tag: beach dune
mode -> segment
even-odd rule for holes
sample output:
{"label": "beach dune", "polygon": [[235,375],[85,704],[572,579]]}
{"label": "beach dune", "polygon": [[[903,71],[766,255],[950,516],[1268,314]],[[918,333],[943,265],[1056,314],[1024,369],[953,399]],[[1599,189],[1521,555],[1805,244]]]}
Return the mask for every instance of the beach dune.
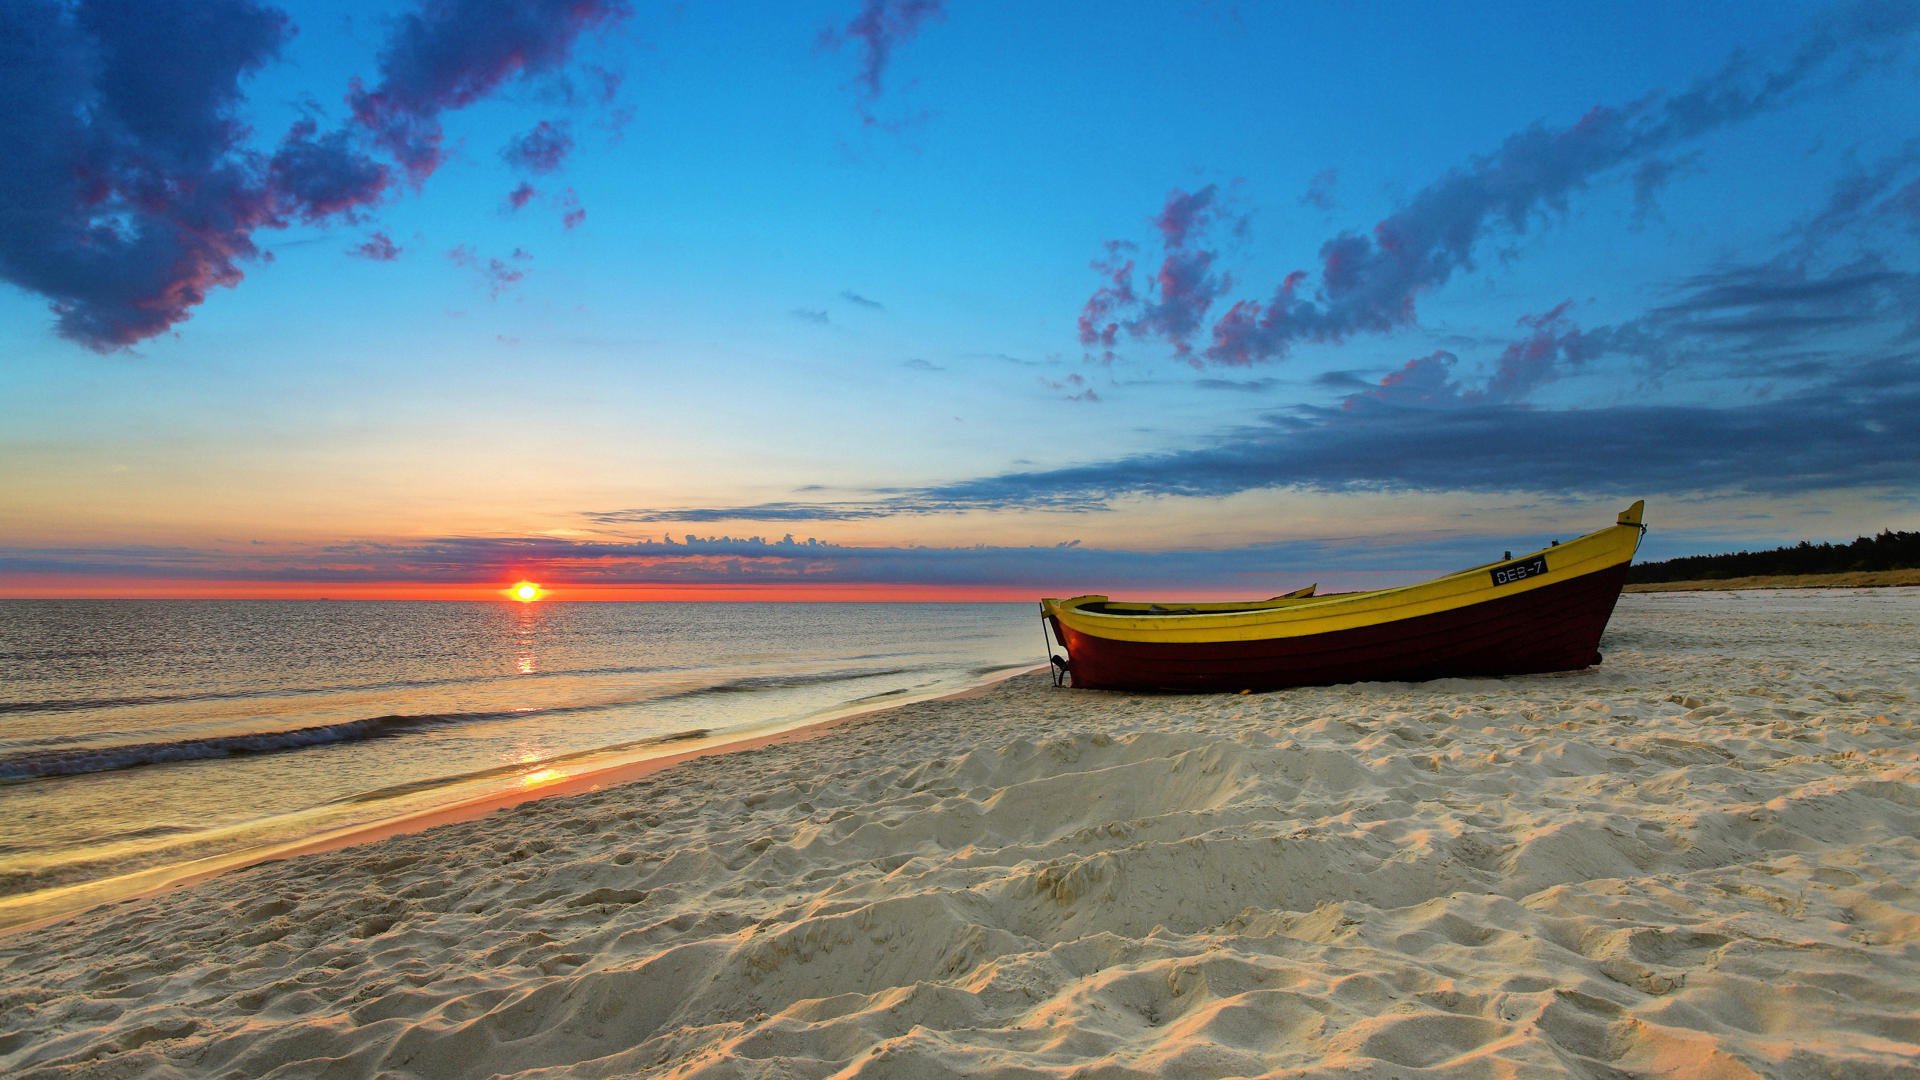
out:
{"label": "beach dune", "polygon": [[1045,675],[1020,676],[975,696],[912,705],[825,730],[819,737],[695,760],[613,789],[526,803],[479,820],[257,867],[0,938],[0,1072],[22,1076],[535,1076],[816,1077],[1260,1075],[1910,1076],[1920,1069],[1920,590],[1862,592],[1667,594],[1623,598],[1599,668],[1557,676],[1341,686],[1256,695],[1150,696],[1053,689]]}

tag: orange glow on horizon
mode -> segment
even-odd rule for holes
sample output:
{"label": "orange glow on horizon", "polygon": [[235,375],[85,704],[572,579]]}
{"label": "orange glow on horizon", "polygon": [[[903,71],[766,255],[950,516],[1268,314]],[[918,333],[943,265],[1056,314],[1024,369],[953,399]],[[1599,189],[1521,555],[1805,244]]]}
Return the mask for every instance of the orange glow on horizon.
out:
{"label": "orange glow on horizon", "polygon": [[507,595],[514,600],[524,603],[530,603],[542,598],[547,593],[540,586],[530,581],[523,580],[518,582],[507,590]]}
{"label": "orange glow on horizon", "polygon": [[[496,583],[355,582],[313,583],[256,580],[194,581],[127,577],[0,574],[0,599],[195,599],[276,600],[498,601],[508,596]],[[562,589],[542,589],[542,602],[611,601],[692,602],[1033,602],[1043,595],[1066,596],[1088,591],[1069,582],[1048,590],[1032,586],[889,583],[727,584],[716,585],[651,583],[569,584]],[[1184,598],[1204,599],[1196,589],[1180,589]],[[1233,600],[1237,592],[1219,597]]]}

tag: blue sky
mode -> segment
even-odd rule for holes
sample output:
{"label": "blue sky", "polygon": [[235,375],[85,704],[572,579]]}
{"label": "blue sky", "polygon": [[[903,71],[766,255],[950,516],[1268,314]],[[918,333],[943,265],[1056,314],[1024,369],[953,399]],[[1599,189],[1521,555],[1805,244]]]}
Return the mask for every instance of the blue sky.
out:
{"label": "blue sky", "polygon": [[1441,5],[1317,10],[1262,4],[943,4],[933,0],[662,6],[603,1],[360,5],[19,1],[0,11],[0,90],[17,103],[0,128],[0,442],[0,589],[13,594],[222,591],[403,582],[449,585],[529,572],[585,587],[843,588],[944,595],[1161,589],[1233,594],[1406,579],[1598,526],[1634,497],[1649,499],[1649,557],[1920,526],[1912,467],[1920,456],[1920,10],[1905,4]]}

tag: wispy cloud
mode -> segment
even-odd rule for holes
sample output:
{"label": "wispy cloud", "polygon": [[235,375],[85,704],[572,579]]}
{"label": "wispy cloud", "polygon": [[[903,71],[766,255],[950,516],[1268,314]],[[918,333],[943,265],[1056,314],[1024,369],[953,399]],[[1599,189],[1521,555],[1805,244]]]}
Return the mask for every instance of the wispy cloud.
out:
{"label": "wispy cloud", "polygon": [[1338,184],[1339,174],[1337,169],[1329,168],[1316,173],[1311,179],[1305,192],[1300,199],[1301,204],[1309,205],[1321,210],[1330,212],[1337,208],[1338,202],[1335,193]]}
{"label": "wispy cloud", "polygon": [[835,49],[851,45],[859,55],[858,69],[852,84],[860,97],[859,111],[865,123],[875,125],[879,123],[871,108],[882,94],[887,73],[895,50],[914,38],[927,23],[944,18],[944,0],[864,0],[859,11],[844,24],[823,29],[817,39],[820,49]]}
{"label": "wispy cloud", "polygon": [[1048,389],[1062,395],[1066,400],[1087,403],[1098,403],[1101,399],[1089,380],[1082,373],[1072,372],[1059,379],[1054,379],[1042,377],[1039,382]]}
{"label": "wispy cloud", "polygon": [[518,284],[525,276],[533,255],[520,248],[515,248],[507,258],[479,256],[471,245],[461,245],[447,252],[450,263],[474,271],[488,291],[490,296],[496,298]]}
{"label": "wispy cloud", "polygon": [[1194,380],[1191,385],[1199,389],[1245,393],[1263,393],[1279,385],[1280,379],[1266,378],[1239,380],[1215,378],[1202,378]]}
{"label": "wispy cloud", "polygon": [[395,261],[404,250],[394,243],[386,233],[376,230],[361,244],[349,249],[349,254],[376,261]]}

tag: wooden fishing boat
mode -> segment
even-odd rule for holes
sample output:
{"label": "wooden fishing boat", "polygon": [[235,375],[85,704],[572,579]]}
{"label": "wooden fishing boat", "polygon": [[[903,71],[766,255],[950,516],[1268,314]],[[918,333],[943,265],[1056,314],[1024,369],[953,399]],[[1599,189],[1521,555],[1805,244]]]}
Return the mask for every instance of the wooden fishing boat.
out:
{"label": "wooden fishing boat", "polygon": [[1269,600],[1243,603],[1118,603],[1101,594],[1041,601],[1043,617],[1067,655],[1053,660],[1077,688],[1227,692],[1373,680],[1419,680],[1451,676],[1502,676],[1579,669],[1599,662],[1598,646],[1641,538],[1644,501],[1638,501],[1617,516],[1616,524],[1568,542],[1412,585],[1372,591],[1314,596],[1312,588]]}

